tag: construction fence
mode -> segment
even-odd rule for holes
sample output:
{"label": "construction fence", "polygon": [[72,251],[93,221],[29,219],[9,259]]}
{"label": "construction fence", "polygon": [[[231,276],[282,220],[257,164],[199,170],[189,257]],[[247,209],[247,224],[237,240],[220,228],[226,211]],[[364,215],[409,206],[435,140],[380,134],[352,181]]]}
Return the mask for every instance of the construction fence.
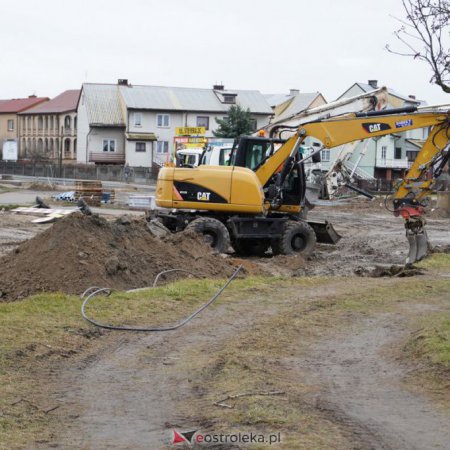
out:
{"label": "construction fence", "polygon": [[51,163],[20,161],[0,161],[0,173],[7,175],[32,176],[46,178],[59,178],[108,181],[147,182],[157,177],[158,168],[131,167],[119,165],[97,165],[75,164],[62,164],[62,165]]}

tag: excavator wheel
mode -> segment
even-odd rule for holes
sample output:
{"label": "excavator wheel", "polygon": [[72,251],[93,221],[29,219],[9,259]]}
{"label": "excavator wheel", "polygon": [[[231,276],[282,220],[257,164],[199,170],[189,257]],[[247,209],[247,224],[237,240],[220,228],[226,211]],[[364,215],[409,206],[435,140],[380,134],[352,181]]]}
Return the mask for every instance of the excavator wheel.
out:
{"label": "excavator wheel", "polygon": [[262,257],[266,252],[269,248],[270,244],[269,240],[265,239],[236,239],[232,245],[237,254],[241,256],[257,256]]}
{"label": "excavator wheel", "polygon": [[230,236],[228,231],[224,224],[217,219],[206,217],[201,217],[190,222],[186,228],[186,230],[193,230],[202,235],[206,243],[207,243],[215,250],[220,253],[223,253],[227,251],[230,245]]}
{"label": "excavator wheel", "polygon": [[316,236],[312,227],[303,221],[288,220],[285,225],[283,233],[281,237],[276,239],[272,239],[271,244],[273,254],[276,255],[280,254],[287,255],[298,253],[305,257],[309,256],[314,250],[316,243]]}

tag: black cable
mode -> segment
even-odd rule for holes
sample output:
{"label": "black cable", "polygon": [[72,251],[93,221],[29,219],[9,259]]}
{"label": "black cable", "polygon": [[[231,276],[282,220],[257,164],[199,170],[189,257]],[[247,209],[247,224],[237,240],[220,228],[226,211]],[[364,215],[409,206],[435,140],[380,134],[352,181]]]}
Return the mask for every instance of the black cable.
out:
{"label": "black cable", "polygon": [[[92,291],[84,300],[81,307],[81,312],[82,316],[85,320],[98,327],[111,330],[142,332],[153,332],[170,331],[175,330],[186,324],[207,307],[215,301],[228,286],[237,275],[242,268],[241,264],[226,282],[216,293],[212,298],[186,318],[177,324],[164,327],[140,327],[118,326],[107,324],[103,324],[95,320],[88,317],[85,312],[85,308],[91,299],[102,292],[108,295],[113,291],[109,288],[101,288],[93,286],[84,291],[84,292],[81,296],[82,300],[88,292]],[[160,272],[155,279],[154,286],[160,274],[175,270],[184,271],[183,269],[170,269],[172,270]]]}

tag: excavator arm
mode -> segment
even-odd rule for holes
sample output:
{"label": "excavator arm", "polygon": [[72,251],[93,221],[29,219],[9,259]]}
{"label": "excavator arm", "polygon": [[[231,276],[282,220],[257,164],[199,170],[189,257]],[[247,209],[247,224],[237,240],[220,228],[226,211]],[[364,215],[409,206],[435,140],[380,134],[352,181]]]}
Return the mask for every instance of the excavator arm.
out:
{"label": "excavator arm", "polygon": [[439,107],[431,107],[418,109],[414,107],[364,113],[349,114],[348,116],[314,121],[300,125],[292,137],[257,169],[256,174],[263,186],[277,173],[281,173],[277,183],[282,184],[284,176],[288,173],[288,165],[292,165],[292,158],[298,151],[301,144],[309,136],[321,141],[323,146],[317,152],[324,148],[333,148],[355,141],[398,133],[421,128],[431,128],[428,138],[406,176],[398,185],[393,197],[395,215],[401,215],[405,220],[405,227],[410,246],[410,251],[407,262],[411,263],[422,258],[427,253],[427,237],[424,228],[424,203],[433,188],[434,181],[449,159],[450,123],[450,104]]}

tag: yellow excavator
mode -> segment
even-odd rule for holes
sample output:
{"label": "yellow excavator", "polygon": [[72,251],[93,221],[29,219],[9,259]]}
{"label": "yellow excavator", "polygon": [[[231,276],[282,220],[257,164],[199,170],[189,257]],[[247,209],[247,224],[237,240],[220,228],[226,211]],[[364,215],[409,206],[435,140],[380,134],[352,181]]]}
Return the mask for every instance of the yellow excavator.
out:
{"label": "yellow excavator", "polygon": [[[305,192],[306,188],[304,165],[305,159],[301,153],[300,146],[309,135],[322,142],[322,146],[307,158],[317,158],[323,148],[333,148],[353,141],[402,132],[419,128],[430,128],[429,135],[404,179],[400,180],[393,196],[393,214],[404,217],[406,233],[410,246],[407,262],[411,263],[421,259],[427,252],[424,210],[436,179],[449,161],[450,123],[450,105],[424,108],[410,107],[363,113],[353,113],[333,118],[312,121],[293,128],[281,124],[271,130],[271,135],[278,134],[276,138],[244,136],[237,141],[232,151],[229,166],[174,167],[170,162],[159,171],[156,190],[156,203],[159,208],[158,218],[173,232],[191,229],[202,234],[209,243],[220,252],[226,251],[230,243],[238,254],[262,255],[271,247],[273,254],[285,254],[300,253],[308,256],[313,250],[317,240],[333,243],[340,239],[329,223],[308,222],[305,216],[306,204]],[[287,139],[280,139],[285,130],[292,136]]]}

